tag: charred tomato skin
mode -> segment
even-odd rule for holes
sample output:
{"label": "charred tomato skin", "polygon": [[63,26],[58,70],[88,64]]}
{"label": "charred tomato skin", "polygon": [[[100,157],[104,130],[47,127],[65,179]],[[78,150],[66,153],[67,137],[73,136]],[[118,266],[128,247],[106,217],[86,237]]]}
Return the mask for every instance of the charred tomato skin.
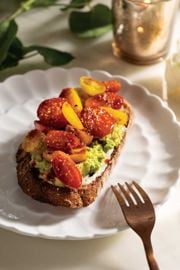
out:
{"label": "charred tomato skin", "polygon": [[104,83],[106,87],[106,91],[109,92],[118,92],[121,88],[121,83],[117,80],[110,80],[102,82]]}
{"label": "charred tomato skin", "polygon": [[122,106],[124,102],[124,100],[122,96],[120,96],[113,92],[105,92],[105,93],[88,98],[85,103],[85,107],[93,107],[104,106],[108,106],[114,109],[120,109]]}
{"label": "charred tomato skin", "polygon": [[77,189],[81,186],[82,182],[82,177],[80,173],[80,172],[76,166],[74,161],[70,158],[70,156],[60,151],[56,151],[53,153],[52,162],[52,167],[56,176],[67,186],[71,188]]}
{"label": "charred tomato skin", "polygon": [[84,109],[81,114],[81,119],[84,125],[87,129],[91,135],[92,135],[96,138],[101,138],[105,136],[111,132],[115,123],[115,119],[105,110],[99,107],[88,107]]}
{"label": "charred tomato skin", "polygon": [[58,98],[53,98],[44,100],[39,106],[37,111],[37,115],[42,125],[46,125],[45,126],[57,129],[60,129],[65,127],[67,123],[67,121],[64,116],[62,112],[62,108],[63,104],[66,100],[65,98],[60,98],[60,97]]}
{"label": "charred tomato skin", "polygon": [[81,142],[80,142],[79,138],[72,133],[67,131],[57,130],[50,130],[47,134],[44,140],[48,148],[49,148],[52,150],[60,150],[66,153],[71,153],[72,151],[72,149],[77,148],[81,146]]}

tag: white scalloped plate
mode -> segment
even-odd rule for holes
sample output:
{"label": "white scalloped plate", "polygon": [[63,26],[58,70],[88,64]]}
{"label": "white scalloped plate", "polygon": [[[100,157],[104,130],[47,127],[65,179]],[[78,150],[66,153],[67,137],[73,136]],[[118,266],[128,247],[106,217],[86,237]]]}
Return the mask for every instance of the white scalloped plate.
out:
{"label": "white scalloped plate", "polygon": [[[108,236],[116,233],[126,227],[125,223],[120,212],[120,209],[109,187],[118,181],[129,180],[136,180],[146,189],[154,203],[161,203],[167,195],[169,190],[178,178],[178,172],[180,161],[180,151],[179,126],[172,111],[169,110],[158,97],[152,95],[140,85],[133,84],[126,79],[120,76],[113,76],[106,72],[102,71],[90,71],[80,68],[75,68],[67,70],[60,68],[53,68],[46,71],[37,70],[29,72],[24,75],[19,75],[8,78],[6,81],[0,84],[0,173],[1,177],[0,184],[0,226],[7,229],[23,234],[45,238],[60,239],[88,239]],[[97,199],[93,204],[86,208],[74,210],[55,207],[35,201],[23,193],[17,184],[16,171],[15,154],[18,146],[26,132],[33,127],[33,121],[36,117],[36,109],[38,105],[43,99],[57,96],[61,88],[79,85],[79,77],[83,75],[89,75],[96,79],[104,80],[111,79],[117,79],[121,81],[122,85],[122,95],[131,103],[135,113],[134,125],[128,135],[127,141],[117,164]]]}

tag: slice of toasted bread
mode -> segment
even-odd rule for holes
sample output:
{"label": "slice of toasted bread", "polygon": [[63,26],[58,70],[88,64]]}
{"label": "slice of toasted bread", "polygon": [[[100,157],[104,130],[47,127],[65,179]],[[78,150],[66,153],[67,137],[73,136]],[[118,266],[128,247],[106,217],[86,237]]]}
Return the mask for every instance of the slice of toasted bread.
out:
{"label": "slice of toasted bread", "polygon": [[96,177],[90,184],[84,185],[78,189],[73,189],[66,187],[58,187],[44,181],[38,177],[38,170],[33,167],[30,162],[31,158],[30,154],[24,151],[21,146],[20,146],[16,155],[17,165],[17,172],[18,182],[23,191],[34,199],[43,202],[51,204],[57,206],[61,206],[71,208],[80,208],[86,206],[90,204],[95,200],[99,193],[105,181],[109,175],[120,154],[122,148],[125,142],[126,137],[128,130],[131,125],[133,117],[132,107],[125,101],[124,107],[129,117],[126,131],[120,143],[113,151],[107,166],[100,176]]}

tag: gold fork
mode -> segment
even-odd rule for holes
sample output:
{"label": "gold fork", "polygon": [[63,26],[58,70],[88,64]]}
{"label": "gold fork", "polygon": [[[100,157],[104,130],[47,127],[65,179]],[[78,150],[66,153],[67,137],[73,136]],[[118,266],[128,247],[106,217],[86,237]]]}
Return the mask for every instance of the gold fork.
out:
{"label": "gold fork", "polygon": [[142,240],[146,254],[146,256],[150,270],[160,270],[154,256],[151,240],[151,235],[155,222],[155,211],[150,199],[143,189],[134,181],[130,184],[126,182],[124,186],[118,183],[118,187],[116,186],[111,186],[112,190],[116,197],[118,201],[124,215],[125,219],[127,223],[139,236]]}

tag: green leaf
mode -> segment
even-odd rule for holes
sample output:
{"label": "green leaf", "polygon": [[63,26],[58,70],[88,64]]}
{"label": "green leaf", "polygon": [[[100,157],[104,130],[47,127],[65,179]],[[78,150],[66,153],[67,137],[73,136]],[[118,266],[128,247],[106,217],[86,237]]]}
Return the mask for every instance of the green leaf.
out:
{"label": "green leaf", "polygon": [[106,26],[90,30],[80,33],[76,34],[79,36],[77,37],[84,38],[93,38],[98,37],[103,35],[111,30],[112,30],[112,25],[108,25]]}
{"label": "green leaf", "polygon": [[93,0],[72,0],[69,5],[68,5],[64,8],[60,9],[64,11],[70,9],[75,8],[79,9],[83,8]]}
{"label": "green leaf", "polygon": [[1,64],[0,66],[0,70],[11,67],[18,65],[19,61],[22,59],[23,59],[24,52],[23,49],[23,45],[20,40],[16,37],[13,41],[11,45],[10,46],[5,59]]}
{"label": "green leaf", "polygon": [[4,21],[0,23],[0,42],[4,37],[4,36],[6,33],[10,23],[9,21]]}
{"label": "green leaf", "polygon": [[70,53],[64,52],[54,49],[46,47],[34,45],[33,46],[27,47],[26,46],[25,51],[26,55],[28,53],[37,51],[38,53],[44,57],[45,62],[51,65],[56,66],[67,64],[69,62],[74,59],[74,58]]}
{"label": "green leaf", "polygon": [[9,51],[10,53],[15,55],[19,58],[23,58],[24,53],[23,46],[22,42],[16,37],[13,41],[9,49]]}
{"label": "green leaf", "polygon": [[[10,21],[10,22],[6,30],[6,31],[0,33],[3,33],[0,38],[0,64],[5,60],[8,53],[8,51],[16,35],[18,29],[17,25],[15,21]],[[1,26],[2,28],[0,29],[5,29]]]}
{"label": "green leaf", "polygon": [[99,36],[105,33],[111,29],[112,27],[112,20],[111,11],[107,6],[100,4],[95,5],[90,12],[85,12],[75,11],[71,12],[69,19],[69,24],[71,31],[80,37],[90,38]]}
{"label": "green leaf", "polygon": [[8,53],[5,60],[3,62],[0,66],[0,70],[2,70],[8,68],[13,67],[18,65],[20,59],[15,55],[10,53]]}

